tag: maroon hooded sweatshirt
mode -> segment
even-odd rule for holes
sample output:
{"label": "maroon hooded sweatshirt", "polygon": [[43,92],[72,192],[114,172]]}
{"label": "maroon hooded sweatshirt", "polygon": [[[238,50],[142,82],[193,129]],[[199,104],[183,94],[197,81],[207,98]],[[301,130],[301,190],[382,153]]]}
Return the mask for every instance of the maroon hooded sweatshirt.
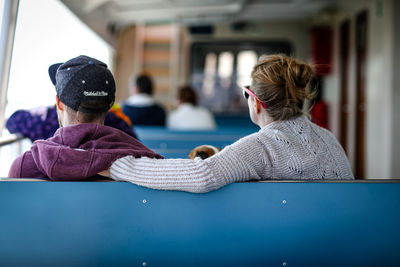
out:
{"label": "maroon hooded sweatshirt", "polygon": [[12,165],[9,172],[8,177],[13,178],[48,178],[52,180],[83,180],[95,176],[100,172],[109,168],[113,162],[119,158],[129,155],[137,157],[163,158],[160,155],[150,150],[136,139],[117,129],[99,124],[95,124],[85,123],[59,128],[54,135],[54,136],[46,140],[38,140],[33,143],[31,150],[26,152],[15,160]]}

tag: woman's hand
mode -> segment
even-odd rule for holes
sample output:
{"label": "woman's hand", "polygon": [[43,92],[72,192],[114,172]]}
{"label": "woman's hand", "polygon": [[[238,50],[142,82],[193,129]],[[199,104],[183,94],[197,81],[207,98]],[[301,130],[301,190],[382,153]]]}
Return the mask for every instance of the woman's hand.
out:
{"label": "woman's hand", "polygon": [[201,159],[205,159],[212,156],[220,151],[221,151],[221,149],[217,147],[209,145],[202,145],[198,146],[191,151],[188,156],[190,159],[194,159],[196,157],[200,157]]}

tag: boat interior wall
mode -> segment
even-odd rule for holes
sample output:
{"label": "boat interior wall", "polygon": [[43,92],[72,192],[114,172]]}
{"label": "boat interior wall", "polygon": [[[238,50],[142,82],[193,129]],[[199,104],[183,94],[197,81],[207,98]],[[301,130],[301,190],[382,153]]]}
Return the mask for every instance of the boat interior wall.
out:
{"label": "boat interior wall", "polygon": [[[338,35],[340,27],[344,21],[348,20],[350,24],[349,29],[349,60],[347,85],[348,91],[348,101],[349,107],[356,107],[356,18],[360,12],[368,11],[367,45],[366,79],[366,94],[365,139],[364,144],[366,148],[365,155],[366,159],[365,176],[369,178],[373,177],[390,178],[399,177],[400,172],[393,169],[396,163],[392,164],[397,158],[392,157],[393,142],[397,142],[393,132],[398,131],[398,123],[393,121],[396,112],[395,107],[400,105],[399,97],[392,94],[399,88],[393,85],[393,77],[398,77],[395,73],[400,67],[394,65],[393,49],[397,46],[394,40],[398,34],[393,27],[393,22],[397,14],[393,7],[395,1],[378,1],[369,0],[365,1],[338,1],[338,12],[331,24],[335,32],[333,73],[325,77],[326,93],[324,97],[330,107],[330,128],[335,135],[339,137],[340,107],[340,66],[339,43],[340,39]],[[351,141],[347,143],[346,151],[354,170],[357,159],[355,151],[356,129],[356,113],[354,108],[349,108],[346,138]]]}
{"label": "boat interior wall", "polygon": [[116,101],[121,101],[129,97],[130,93],[130,84],[129,84],[131,77],[134,72],[135,64],[136,60],[139,60],[138,49],[132,49],[132,47],[140,47],[136,42],[136,26],[126,27],[123,31],[121,31],[118,37],[117,47],[115,55],[113,59],[113,71],[116,84]]}
{"label": "boat interior wall", "polygon": [[[256,23],[249,23],[247,27],[240,31],[234,30],[229,23],[221,23],[216,25],[214,38],[221,39],[231,39],[244,40],[245,38],[249,39],[262,40],[286,41],[292,45],[292,55],[303,60],[309,60],[310,48],[310,38],[309,36],[310,22],[306,20],[293,20],[291,21],[280,21],[282,22],[271,21]],[[201,37],[191,36],[195,40],[201,39]]]}
{"label": "boat interior wall", "polygon": [[129,97],[129,77],[145,71],[154,76],[156,89],[156,98],[166,104],[173,103],[177,88],[186,83],[190,82],[190,47],[192,43],[203,41],[222,41],[249,42],[249,40],[271,42],[287,42],[291,47],[291,54],[304,60],[308,60],[309,50],[309,38],[308,34],[309,23],[305,21],[290,21],[278,22],[270,21],[251,24],[245,29],[238,31],[231,27],[230,23],[221,23],[214,25],[214,32],[209,35],[196,35],[190,34],[188,27],[184,25],[139,25],[128,27],[120,32],[116,50],[117,52],[114,63],[117,86],[118,90],[116,96],[117,102]]}
{"label": "boat interior wall", "polygon": [[119,29],[128,26],[143,23],[149,24],[160,23],[177,23],[191,25],[199,25],[212,23],[229,22],[275,20],[289,20],[306,18],[326,10],[331,10],[335,4],[336,0],[288,0],[284,1],[268,0],[255,0],[251,1],[239,0],[177,0],[173,1],[165,0],[137,0],[133,1],[127,0],[61,0],[67,6],[86,24],[111,44],[116,46],[116,40],[112,34]]}
{"label": "boat interior wall", "polygon": [[[391,114],[392,115],[390,125],[392,125],[393,130],[391,135],[392,143],[391,154],[391,172],[390,177],[400,177],[400,166],[399,162],[400,156],[400,138],[399,140],[400,133],[400,75],[393,75],[393,94],[391,99],[393,110]],[[394,35],[394,44],[392,48],[393,52],[393,70],[400,70],[400,16],[394,15],[393,18],[394,23],[393,25],[395,34]],[[399,14],[400,14],[400,1],[393,1],[393,14]]]}
{"label": "boat interior wall", "polygon": [[146,73],[152,76],[154,82],[156,99],[163,103],[168,107],[169,103],[173,103],[175,96],[176,88],[184,82],[179,84],[179,81],[186,80],[185,76],[187,73],[185,70],[187,64],[182,60],[189,57],[185,52],[188,49],[181,43],[186,42],[186,38],[181,32],[181,27],[177,25],[138,25],[126,28],[120,33],[119,38],[116,56],[114,62],[114,71],[118,90],[116,96],[116,101],[121,101],[129,96],[130,92],[130,83],[132,78],[141,73]]}

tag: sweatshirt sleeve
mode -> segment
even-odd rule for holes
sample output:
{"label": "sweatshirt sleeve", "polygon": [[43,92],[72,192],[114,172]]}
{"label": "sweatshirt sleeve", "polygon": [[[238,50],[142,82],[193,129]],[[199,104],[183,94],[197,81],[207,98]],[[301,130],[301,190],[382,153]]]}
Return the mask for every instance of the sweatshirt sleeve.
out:
{"label": "sweatshirt sleeve", "polygon": [[8,175],[9,178],[21,178],[21,169],[24,155],[22,155],[15,159],[10,168]]}
{"label": "sweatshirt sleeve", "polygon": [[9,178],[47,178],[47,176],[42,173],[37,167],[31,153],[31,151],[27,151],[22,155],[15,159],[10,168],[8,175]]}
{"label": "sweatshirt sleeve", "polygon": [[262,158],[259,154],[261,151],[259,145],[253,144],[255,140],[251,138],[241,140],[226,148],[212,157],[205,160],[197,158],[193,160],[189,159],[152,159],[144,157],[140,158],[136,158],[129,156],[119,159],[113,163],[110,169],[111,179],[122,181],[128,181],[143,186],[155,189],[186,191],[196,193],[203,193],[215,190],[228,184],[239,181],[246,181],[254,179],[261,179],[265,169],[265,165]]}

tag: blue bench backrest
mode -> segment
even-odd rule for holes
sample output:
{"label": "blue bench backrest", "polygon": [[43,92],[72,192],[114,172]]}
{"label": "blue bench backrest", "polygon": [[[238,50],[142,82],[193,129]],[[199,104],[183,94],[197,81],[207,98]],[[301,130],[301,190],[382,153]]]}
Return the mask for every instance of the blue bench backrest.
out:
{"label": "blue bench backrest", "polygon": [[230,266],[400,266],[400,183],[335,182],[331,183],[300,183],[292,182],[236,183],[207,194],[194,194],[183,192],[157,191],[122,182],[0,182],[0,266]]}
{"label": "blue bench backrest", "polygon": [[247,111],[245,114],[215,114],[214,117],[217,124],[219,128],[229,127],[248,128],[257,128],[257,127],[252,121]]}
{"label": "blue bench backrest", "polygon": [[206,144],[221,148],[231,144],[243,137],[257,131],[253,128],[231,128],[227,127],[216,130],[208,131],[193,131],[171,130],[157,126],[156,127],[150,126],[134,127],[141,142],[151,149],[167,158],[186,158],[191,150],[197,146]]}

